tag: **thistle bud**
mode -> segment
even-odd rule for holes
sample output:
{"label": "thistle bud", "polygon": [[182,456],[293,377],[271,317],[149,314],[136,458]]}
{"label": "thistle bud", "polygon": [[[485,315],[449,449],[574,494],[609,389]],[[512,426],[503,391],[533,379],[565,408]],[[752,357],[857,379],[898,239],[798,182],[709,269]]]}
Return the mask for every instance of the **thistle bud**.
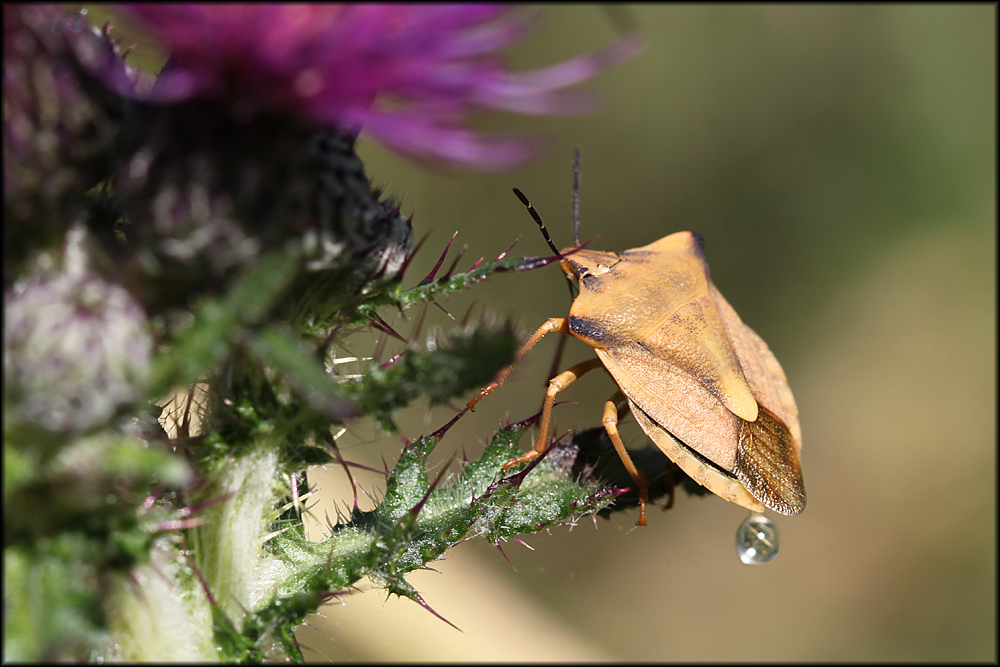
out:
{"label": "thistle bud", "polygon": [[152,340],[143,309],[125,289],[88,270],[72,255],[79,252],[79,241],[68,243],[66,266],[62,270],[19,283],[6,297],[4,307],[4,365],[5,403],[21,417],[53,431],[83,430],[106,422],[121,408],[140,397],[149,375],[152,350]]}

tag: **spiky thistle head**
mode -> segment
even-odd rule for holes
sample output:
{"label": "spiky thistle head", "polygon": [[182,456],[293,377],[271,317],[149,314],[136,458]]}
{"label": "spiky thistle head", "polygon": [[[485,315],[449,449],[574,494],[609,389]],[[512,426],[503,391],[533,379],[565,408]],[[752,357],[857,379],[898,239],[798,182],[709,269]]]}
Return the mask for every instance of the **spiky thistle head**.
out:
{"label": "spiky thistle head", "polygon": [[80,13],[73,14],[55,5],[26,5],[4,4],[3,168],[5,257],[14,261],[5,267],[5,283],[9,285],[30,250],[49,245],[75,220],[85,192],[105,178],[112,170],[113,156],[128,102],[106,84],[134,92],[137,73],[126,67],[116,44],[107,32],[89,28]]}

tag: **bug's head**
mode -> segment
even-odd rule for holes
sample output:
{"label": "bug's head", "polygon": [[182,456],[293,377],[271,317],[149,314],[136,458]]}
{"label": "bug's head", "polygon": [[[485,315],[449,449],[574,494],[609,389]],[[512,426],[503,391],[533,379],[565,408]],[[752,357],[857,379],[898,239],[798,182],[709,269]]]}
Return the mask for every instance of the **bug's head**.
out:
{"label": "bug's head", "polygon": [[612,252],[583,249],[573,247],[564,249],[561,253],[566,257],[559,263],[569,279],[578,283],[586,284],[588,280],[598,278],[609,271],[621,258],[616,254]]}

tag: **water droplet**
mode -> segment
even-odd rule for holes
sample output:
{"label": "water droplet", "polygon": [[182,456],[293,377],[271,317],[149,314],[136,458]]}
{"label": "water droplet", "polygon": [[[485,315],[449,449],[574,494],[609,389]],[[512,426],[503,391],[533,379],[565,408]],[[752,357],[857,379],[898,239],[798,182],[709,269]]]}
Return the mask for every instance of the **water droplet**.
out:
{"label": "water droplet", "polygon": [[752,565],[762,565],[768,563],[776,557],[779,547],[779,540],[777,528],[768,518],[761,514],[752,513],[749,517],[741,523],[736,536],[737,551],[741,561],[745,564]]}

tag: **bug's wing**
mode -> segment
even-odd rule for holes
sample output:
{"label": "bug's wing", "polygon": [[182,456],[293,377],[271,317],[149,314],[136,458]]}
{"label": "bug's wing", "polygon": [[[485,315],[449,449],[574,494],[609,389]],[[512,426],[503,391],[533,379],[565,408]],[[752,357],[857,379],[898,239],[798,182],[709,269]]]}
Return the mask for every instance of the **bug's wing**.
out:
{"label": "bug's wing", "polygon": [[[732,480],[737,479],[755,499],[779,513],[798,514],[804,509],[805,496],[799,459],[799,449],[791,430],[766,404],[761,403],[756,421],[750,422],[734,414],[700,380],[638,344],[596,351],[628,399],[638,422],[658,447],[690,476],[716,494],[750,509],[755,509],[752,504],[733,497]],[[754,338],[742,341],[740,347],[755,347]],[[682,456],[677,448],[678,443],[687,450]],[[756,379],[751,385],[764,383],[763,379]]]}
{"label": "bug's wing", "polygon": [[736,445],[739,435],[738,418],[697,379],[674,365],[656,357],[640,344],[595,350],[627,398],[639,407],[654,423],[659,424],[693,451],[727,473],[733,474],[736,463]]}
{"label": "bug's wing", "polygon": [[639,342],[656,355],[696,378],[732,412],[749,421],[756,420],[758,406],[744,373],[712,291],[708,267],[698,237],[690,232],[677,232],[645,247],[626,251],[620,258],[612,253],[582,251],[575,253],[569,261],[580,276],[580,293],[570,310],[569,325],[572,334],[596,348],[615,348]]}
{"label": "bug's wing", "polygon": [[714,285],[710,283],[710,293],[715,301],[749,386],[759,405],[764,406],[787,425],[793,437],[796,449],[800,451],[802,440],[797,408],[785,374],[779,363],[765,342],[749,327],[743,323],[736,312]]}
{"label": "bug's wing", "polygon": [[735,472],[741,483],[759,500],[775,511],[787,515],[797,515],[805,509],[806,498],[797,444],[787,426],[768,409],[761,406],[758,418],[754,423],[741,420]]}
{"label": "bug's wing", "polygon": [[630,409],[641,427],[663,453],[690,477],[716,495],[752,511],[762,512],[765,505],[752,496],[743,483],[729,473],[721,470],[716,466],[685,445],[668,431],[654,421],[632,401],[628,400]]}
{"label": "bug's wing", "polygon": [[652,355],[696,379],[733,413],[749,421],[757,419],[758,403],[739,360],[732,336],[712,294],[712,283],[706,280],[704,292],[652,323],[641,335],[639,343],[648,349]]}

